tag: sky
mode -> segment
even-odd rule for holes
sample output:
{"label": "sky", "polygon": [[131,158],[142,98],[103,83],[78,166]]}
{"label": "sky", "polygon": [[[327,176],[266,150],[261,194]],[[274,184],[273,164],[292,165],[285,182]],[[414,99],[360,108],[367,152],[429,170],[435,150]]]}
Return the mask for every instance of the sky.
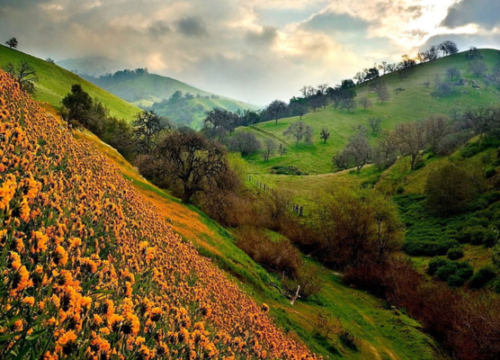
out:
{"label": "sky", "polygon": [[461,50],[467,50],[470,46],[500,48],[500,0],[218,0],[0,0],[0,35],[6,40],[14,36],[19,40],[18,49],[41,58],[49,57],[57,61],[84,58],[94,59],[96,72],[145,67],[151,72],[172,77],[211,92],[259,105],[265,105],[276,99],[287,100],[300,94],[299,89],[305,85],[336,84],[342,79],[351,78],[359,71],[382,61],[397,62],[403,54],[414,55],[420,50],[449,39],[455,41]]}

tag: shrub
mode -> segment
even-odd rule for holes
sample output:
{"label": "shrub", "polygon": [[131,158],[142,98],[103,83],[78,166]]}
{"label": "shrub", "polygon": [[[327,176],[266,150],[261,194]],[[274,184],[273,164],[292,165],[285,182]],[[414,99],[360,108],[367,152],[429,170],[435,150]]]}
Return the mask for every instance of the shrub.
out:
{"label": "shrub", "polygon": [[485,235],[486,230],[484,227],[476,225],[477,226],[470,226],[464,229],[463,232],[463,242],[469,242],[474,245],[479,245],[483,243],[483,239]]}
{"label": "shrub", "polygon": [[473,269],[471,265],[465,262],[448,261],[447,263],[437,269],[438,270],[434,273],[439,280],[448,282],[449,285],[457,287],[462,286],[473,274]]}
{"label": "shrub", "polygon": [[447,255],[448,259],[453,260],[457,260],[463,257],[464,255],[462,248],[451,248],[453,249],[449,249]]}
{"label": "shrub", "polygon": [[491,167],[486,170],[485,175],[487,179],[492,178],[496,173],[496,169]]}
{"label": "shrub", "polygon": [[497,276],[496,272],[492,269],[488,267],[484,267],[477,271],[471,279],[469,283],[469,287],[472,289],[479,289],[483,287]]}
{"label": "shrub", "polygon": [[444,258],[435,258],[430,261],[428,265],[428,271],[427,269],[428,274],[433,275],[434,275],[439,268],[449,263],[449,260],[448,260]]}
{"label": "shrub", "polygon": [[500,294],[500,280],[496,280],[494,284],[494,289],[495,293]]}
{"label": "shrub", "polygon": [[408,241],[403,245],[403,249],[408,255],[415,256],[427,256],[432,257],[437,256],[446,255],[449,249],[454,248],[461,247],[457,240],[446,240],[444,241]]}
{"label": "shrub", "polygon": [[482,244],[486,247],[490,248],[496,245],[496,244],[498,240],[498,231],[494,230],[493,228],[489,227],[484,233],[484,238],[483,236]]}
{"label": "shrub", "polygon": [[348,331],[344,330],[339,336],[339,338],[342,344],[347,347],[353,350],[358,350],[357,343],[358,341],[356,337]]}
{"label": "shrub", "polygon": [[425,167],[425,162],[423,161],[418,162],[416,165],[415,165],[413,170],[417,170],[422,168]]}

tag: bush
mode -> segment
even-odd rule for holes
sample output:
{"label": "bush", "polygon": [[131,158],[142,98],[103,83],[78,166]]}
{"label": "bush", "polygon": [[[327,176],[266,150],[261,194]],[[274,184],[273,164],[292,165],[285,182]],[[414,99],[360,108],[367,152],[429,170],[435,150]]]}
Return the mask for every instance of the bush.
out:
{"label": "bush", "polygon": [[500,280],[496,280],[494,284],[494,289],[495,293],[500,294]]}
{"label": "bush", "polygon": [[448,249],[447,258],[451,260],[457,260],[463,257],[464,255],[462,248],[453,248],[449,250]]}
{"label": "bush", "polygon": [[468,227],[463,230],[463,242],[469,242],[474,245],[481,245],[485,236],[486,229],[484,227],[480,226],[476,225],[478,226],[472,226]]}
{"label": "bush", "polygon": [[448,260],[444,258],[435,258],[430,261],[428,265],[428,271],[427,269],[428,274],[433,275],[434,275],[439,268],[449,263],[449,260]]}
{"label": "bush", "polygon": [[416,164],[415,165],[413,169],[413,170],[417,170],[422,168],[425,167],[425,162],[423,161],[421,161]]}
{"label": "bush", "polygon": [[479,289],[483,287],[497,276],[496,272],[492,269],[488,267],[484,267],[477,271],[471,279],[469,283],[469,287],[472,289]]}
{"label": "bush", "polygon": [[347,347],[353,350],[358,350],[357,343],[358,341],[356,337],[348,331],[344,330],[339,336],[339,338],[342,344]]}
{"label": "bush", "polygon": [[484,232],[484,236],[482,240],[482,243],[485,247],[490,248],[496,245],[496,244],[498,240],[498,231],[494,230],[494,229],[490,227]]}
{"label": "bush", "polygon": [[278,166],[273,166],[271,171],[273,174],[286,175],[308,175],[308,173],[303,171],[298,168],[294,166],[284,166],[276,165]]}
{"label": "bush", "polygon": [[462,286],[465,282],[467,280],[473,276],[473,269],[471,265],[465,262],[448,261],[447,263],[440,267],[436,270],[435,274],[438,279],[442,281],[446,281],[450,286],[458,287]]}
{"label": "bush", "polygon": [[486,170],[485,175],[487,179],[492,178],[496,173],[496,172],[495,168],[491,168],[491,167]]}
{"label": "bush", "polygon": [[403,245],[403,249],[408,255],[415,256],[427,256],[432,257],[437,256],[446,255],[449,249],[454,248],[461,247],[457,240],[446,240],[444,241],[408,241]]}

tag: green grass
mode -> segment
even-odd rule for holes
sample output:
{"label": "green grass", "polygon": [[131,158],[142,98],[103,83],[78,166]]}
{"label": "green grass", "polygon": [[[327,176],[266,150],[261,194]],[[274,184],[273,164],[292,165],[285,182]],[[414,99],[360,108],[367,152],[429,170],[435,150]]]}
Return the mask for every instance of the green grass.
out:
{"label": "green grass", "polygon": [[4,68],[9,62],[16,64],[21,61],[25,61],[31,65],[35,70],[39,81],[36,85],[36,89],[33,97],[37,100],[48,103],[58,110],[61,106],[61,100],[70,92],[72,84],[81,84],[83,89],[93,98],[97,99],[103,103],[110,111],[111,115],[131,121],[135,116],[141,110],[135,106],[100,88],[94,85],[74,74],[60,67],[17,50],[10,49],[4,46],[0,46],[0,68]]}
{"label": "green grass", "polygon": [[[358,99],[366,96],[373,100],[374,106],[365,110],[359,108],[354,112],[349,113],[335,108],[331,104],[325,108],[304,115],[302,121],[314,127],[314,145],[300,144],[297,148],[291,140],[283,137],[283,132],[292,123],[299,121],[299,117],[280,119],[277,124],[272,121],[257,124],[247,128],[239,128],[238,131],[248,131],[254,133],[260,140],[271,138],[288,145],[288,152],[284,157],[275,156],[266,163],[259,157],[249,158],[254,175],[270,173],[270,168],[275,165],[293,165],[313,175],[333,172],[332,157],[336,151],[341,151],[355,131],[354,127],[358,125],[368,126],[368,119],[373,117],[382,119],[382,128],[386,130],[393,129],[397,124],[421,120],[431,115],[443,114],[448,115],[453,108],[461,110],[498,104],[500,96],[500,91],[492,87],[486,88],[484,82],[476,78],[466,70],[468,62],[463,52],[459,54],[416,66],[408,78],[401,81],[395,72],[382,77],[386,83],[392,98],[387,103],[381,104],[376,98],[375,93],[370,93],[368,84],[364,84],[357,87]],[[437,98],[430,95],[433,90],[433,83],[428,89],[423,85],[425,81],[433,82],[437,74],[444,80],[446,69],[453,66],[461,70],[461,76],[466,79],[479,81],[481,89],[477,90],[473,89],[470,84],[466,87],[458,87],[460,93],[444,98]],[[500,61],[499,51],[495,50],[480,50],[490,69]],[[328,127],[331,136],[325,145],[318,136],[322,127]],[[405,88],[399,94],[395,93],[395,88]],[[371,141],[376,142],[376,136],[371,134]],[[468,91],[467,95],[463,94],[464,89]]]}

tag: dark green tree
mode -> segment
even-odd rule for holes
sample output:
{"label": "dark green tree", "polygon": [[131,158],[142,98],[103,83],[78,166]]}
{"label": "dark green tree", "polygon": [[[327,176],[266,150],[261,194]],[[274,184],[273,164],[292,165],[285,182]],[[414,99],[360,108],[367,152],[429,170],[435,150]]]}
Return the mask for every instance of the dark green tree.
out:
{"label": "dark green tree", "polygon": [[67,111],[65,115],[67,121],[74,120],[78,121],[81,124],[86,127],[88,126],[88,121],[90,112],[92,108],[93,103],[92,99],[88,93],[83,90],[80,84],[74,84],[71,89],[71,93],[67,94],[65,98],[63,98],[62,103]]}
{"label": "dark green tree", "polygon": [[161,133],[170,131],[172,127],[168,119],[163,118],[155,113],[154,111],[143,111],[137,115],[136,119],[133,121],[134,133],[134,137],[137,142],[137,151],[142,154],[148,154],[152,152],[158,143]]}
{"label": "dark green tree", "polygon": [[11,49],[13,48],[17,48],[18,44],[17,38],[13,37],[12,38],[7,41],[6,40],[6,45],[8,45]]}

